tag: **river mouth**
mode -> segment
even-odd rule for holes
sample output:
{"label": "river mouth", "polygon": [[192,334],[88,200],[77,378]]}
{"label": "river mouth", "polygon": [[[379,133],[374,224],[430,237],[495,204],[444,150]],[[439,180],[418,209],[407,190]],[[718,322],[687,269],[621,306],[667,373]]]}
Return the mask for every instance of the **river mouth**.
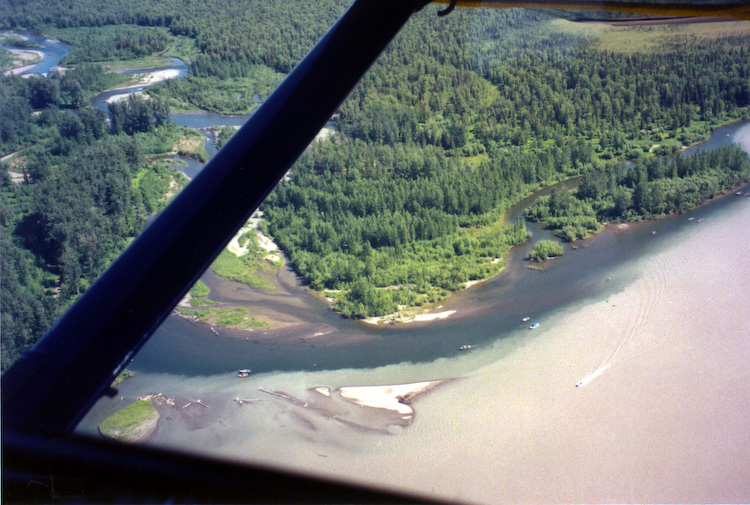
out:
{"label": "river mouth", "polygon": [[[217,291],[230,294],[224,300],[248,308],[251,314],[264,315],[281,323],[277,329],[248,332],[222,330],[218,337],[205,326],[172,316],[154,335],[130,365],[134,370],[200,376],[217,374],[248,367],[264,372],[376,367],[405,362],[427,362],[464,353],[460,347],[469,345],[476,349],[519,334],[530,334],[529,324],[541,321],[544,328],[548,318],[566,308],[587,301],[604,299],[624,289],[634,278],[621,268],[640,257],[652,253],[687,225],[683,216],[671,216],[659,220],[630,224],[627,230],[612,226],[592,238],[565,245],[565,256],[545,263],[542,272],[529,270],[526,254],[536,240],[554,237],[538,223],[526,223],[534,235],[533,240],[510,250],[507,268],[494,278],[452,295],[434,310],[452,314],[448,319],[373,327],[357,321],[347,320],[333,313],[327,304],[306,290],[287,267],[275,283],[281,288],[273,292],[262,292],[207,274],[205,280]],[[211,113],[173,114],[174,123],[194,128],[244,124],[248,116],[227,116]],[[747,142],[750,130],[746,122],[718,128],[707,143],[689,150],[711,149],[734,141]],[[512,222],[541,194],[548,194],[553,188],[547,188],[523,200],[507,212],[506,219]],[[684,215],[691,215],[732,204],[728,197],[726,202],[716,201]],[[189,159],[187,169],[180,167],[190,176],[197,174],[203,166]],[[175,59],[180,75],[187,75],[187,65]],[[105,108],[108,94],[95,98],[96,104]],[[110,95],[143,90],[138,88],[110,91]],[[207,141],[208,153],[215,154],[214,142]],[[557,187],[573,186],[576,181],[565,181]]]}
{"label": "river mouth", "polygon": [[[252,315],[266,315],[283,323],[278,329],[259,329],[252,332],[219,329],[221,336],[214,335],[208,327],[172,317],[152,337],[130,366],[136,371],[185,375],[214,375],[248,367],[263,373],[275,371],[358,369],[384,366],[397,363],[425,363],[466,354],[460,348],[469,344],[474,349],[490,346],[500,340],[533,333],[528,326],[537,321],[543,327],[553,323],[555,316],[583,303],[605,300],[623,290],[638,277],[628,268],[631,264],[662,249],[695,226],[711,226],[709,222],[738,203],[735,195],[726,195],[685,213],[648,221],[607,226],[605,230],[587,239],[564,244],[565,256],[544,263],[543,271],[529,270],[526,255],[534,242],[552,235],[536,223],[528,223],[534,235],[533,240],[510,250],[507,268],[495,277],[452,295],[433,310],[452,313],[449,318],[435,321],[373,326],[340,317],[331,311],[329,305],[316,297],[301,285],[287,266],[274,281],[278,290],[265,292],[206,274],[204,280],[224,301],[247,307]],[[712,139],[717,140],[712,147],[725,144],[750,132],[750,123],[744,122],[717,129]],[[519,214],[540,195],[536,194],[525,199],[509,211],[509,215]],[[564,181],[562,185],[569,186],[576,181]],[[551,189],[547,188],[538,194],[547,194]]]}
{"label": "river mouth", "polygon": [[[514,301],[492,302],[505,274],[456,295],[444,304],[478,312],[426,325],[397,325],[380,329],[361,328],[378,341],[326,347],[318,345],[295,350],[280,339],[275,345],[275,371],[254,366],[263,354],[260,343],[238,342],[237,357],[226,351],[226,341],[207,332],[201,337],[205,362],[185,374],[142,371],[118,387],[119,395],[99,401],[77,429],[94,435],[98,423],[135,397],[159,392],[191,405],[180,411],[168,411],[149,444],[323,477],[409,490],[458,502],[495,503],[498,495],[518,503],[627,502],[736,502],[749,495],[744,469],[748,445],[744,421],[747,417],[747,317],[748,267],[741,251],[748,251],[748,234],[736,234],[749,223],[750,199],[731,194],[684,214],[621,228],[609,227],[577,255],[607,255],[597,249],[622,249],[626,254],[607,270],[612,280],[595,276],[588,296],[568,301],[541,314],[525,313],[541,324],[533,331],[518,317],[504,320],[505,307]],[[348,424],[329,411],[320,413],[312,392],[342,391],[350,387],[398,385],[458,378],[411,402],[413,421],[401,425],[366,417],[365,428]],[[423,347],[445,347],[445,354],[432,360],[407,360],[414,339]],[[447,341],[475,342],[482,330],[496,336],[461,352]],[[250,377],[238,378],[236,369],[220,371],[219,361],[254,369]],[[535,272],[521,268],[517,271],[522,286],[531,283],[525,275],[543,278],[555,271]],[[171,345],[163,353],[180,352],[180,331],[192,325],[182,320]],[[383,357],[370,354],[395,347],[391,364]],[[516,303],[533,303],[533,296],[518,292]],[[697,481],[699,476],[715,483],[709,489]],[[215,373],[209,370],[215,352],[219,354]]]}

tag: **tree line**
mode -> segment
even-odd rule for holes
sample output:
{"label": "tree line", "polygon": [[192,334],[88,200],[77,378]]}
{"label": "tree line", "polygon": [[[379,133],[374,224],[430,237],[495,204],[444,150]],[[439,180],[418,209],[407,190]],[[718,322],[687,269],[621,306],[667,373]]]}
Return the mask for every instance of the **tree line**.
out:
{"label": "tree line", "polygon": [[690,156],[680,156],[673,158],[655,157],[639,161],[630,167],[621,163],[609,172],[592,174],[584,177],[577,189],[568,191],[555,191],[550,196],[541,197],[527,213],[529,220],[545,222],[560,238],[570,241],[585,237],[591,232],[599,230],[603,222],[633,221],[683,211],[696,206],[721,193],[737,186],[750,177],[750,161],[746,153],[736,145],[730,145],[707,152],[703,151]]}
{"label": "tree line", "polygon": [[161,52],[167,49],[172,39],[167,29],[163,27],[144,27],[133,25],[108,25],[110,26],[60,29],[48,29],[49,35],[71,44],[74,48],[60,63],[66,66],[94,62],[103,62],[117,60],[129,60],[141,58]]}

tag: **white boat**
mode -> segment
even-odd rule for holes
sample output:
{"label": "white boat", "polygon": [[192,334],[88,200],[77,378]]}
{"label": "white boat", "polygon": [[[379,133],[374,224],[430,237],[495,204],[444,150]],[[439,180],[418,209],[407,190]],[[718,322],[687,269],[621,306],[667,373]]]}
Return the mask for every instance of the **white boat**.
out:
{"label": "white boat", "polygon": [[529,329],[534,329],[538,327],[539,325],[539,323],[534,323],[529,326]]}
{"label": "white boat", "polygon": [[252,372],[252,370],[250,369],[239,369],[238,372],[238,377],[241,378],[249,377]]}
{"label": "white boat", "polygon": [[526,316],[528,317],[525,317],[521,320],[524,322],[526,322],[530,320],[530,317]]}
{"label": "white boat", "polygon": [[467,344],[466,344],[459,347],[459,350],[463,351],[471,349],[474,346]]}

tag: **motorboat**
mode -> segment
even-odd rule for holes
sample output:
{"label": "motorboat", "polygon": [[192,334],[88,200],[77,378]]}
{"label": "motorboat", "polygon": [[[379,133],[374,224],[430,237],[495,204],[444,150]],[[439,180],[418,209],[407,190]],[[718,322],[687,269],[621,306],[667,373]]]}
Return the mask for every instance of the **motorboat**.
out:
{"label": "motorboat", "polygon": [[538,327],[539,325],[539,323],[534,323],[529,326],[529,329],[534,329]]}

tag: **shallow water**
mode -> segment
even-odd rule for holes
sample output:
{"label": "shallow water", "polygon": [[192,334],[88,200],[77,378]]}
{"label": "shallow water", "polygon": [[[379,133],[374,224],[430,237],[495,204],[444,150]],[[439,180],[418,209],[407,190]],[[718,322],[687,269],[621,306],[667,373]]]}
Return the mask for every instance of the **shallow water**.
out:
{"label": "shallow water", "polygon": [[[691,368],[702,352],[709,352],[702,329],[694,330],[685,311],[696,312],[667,297],[675,282],[684,282],[697,264],[712,270],[708,256],[715,246],[750,225],[750,199],[731,195],[699,210],[705,222],[678,227],[649,245],[647,252],[611,268],[610,276],[633,280],[617,288],[550,310],[537,319],[541,328],[530,332],[523,324],[470,351],[428,361],[395,363],[383,366],[324,370],[258,372],[244,380],[231,373],[189,376],[143,372],[119,386],[121,398],[101,399],[78,430],[95,434],[97,424],[135,396],[159,392],[177,399],[179,406],[200,399],[208,408],[194,404],[181,411],[166,411],[151,444],[316,474],[474,502],[494,502],[502,495],[512,502],[705,501],[731,501],[736,483],[736,463],[707,437],[696,437],[691,427],[702,425],[682,410],[715,417],[710,428],[727,437],[726,428],[747,417],[747,403],[740,411],[690,400],[710,394],[688,374],[671,373],[655,356],[666,356]],[[258,387],[302,398],[310,388],[407,383],[454,377],[460,378],[412,401],[416,419],[410,427],[391,426],[386,432],[358,429],[259,392]],[[722,469],[705,473],[706,485],[722,477],[726,486],[709,495],[677,477],[712,468],[718,453],[727,463]],[[746,297],[747,269],[740,266],[741,283],[728,278],[715,279],[727,297]],[[718,364],[710,382],[723,392],[715,398],[731,398],[734,388],[723,383],[729,368]],[[603,365],[609,365],[581,389],[573,385]],[[735,328],[741,327],[742,314],[719,316]],[[642,382],[637,374],[651,373],[662,382]],[[702,310],[723,310],[707,300]],[[434,336],[436,346],[446,334],[439,330]],[[216,344],[216,337],[207,332],[203,339]],[[696,275],[696,282],[707,284],[706,275]],[[607,391],[613,384],[626,385],[615,392]],[[240,407],[233,398],[251,400]],[[638,423],[648,427],[648,432],[638,432]],[[747,344],[731,352],[746,353]],[[612,311],[613,329],[606,311]],[[599,340],[599,332],[612,335]],[[582,348],[570,347],[578,339]],[[671,461],[678,471],[665,467]]]}

